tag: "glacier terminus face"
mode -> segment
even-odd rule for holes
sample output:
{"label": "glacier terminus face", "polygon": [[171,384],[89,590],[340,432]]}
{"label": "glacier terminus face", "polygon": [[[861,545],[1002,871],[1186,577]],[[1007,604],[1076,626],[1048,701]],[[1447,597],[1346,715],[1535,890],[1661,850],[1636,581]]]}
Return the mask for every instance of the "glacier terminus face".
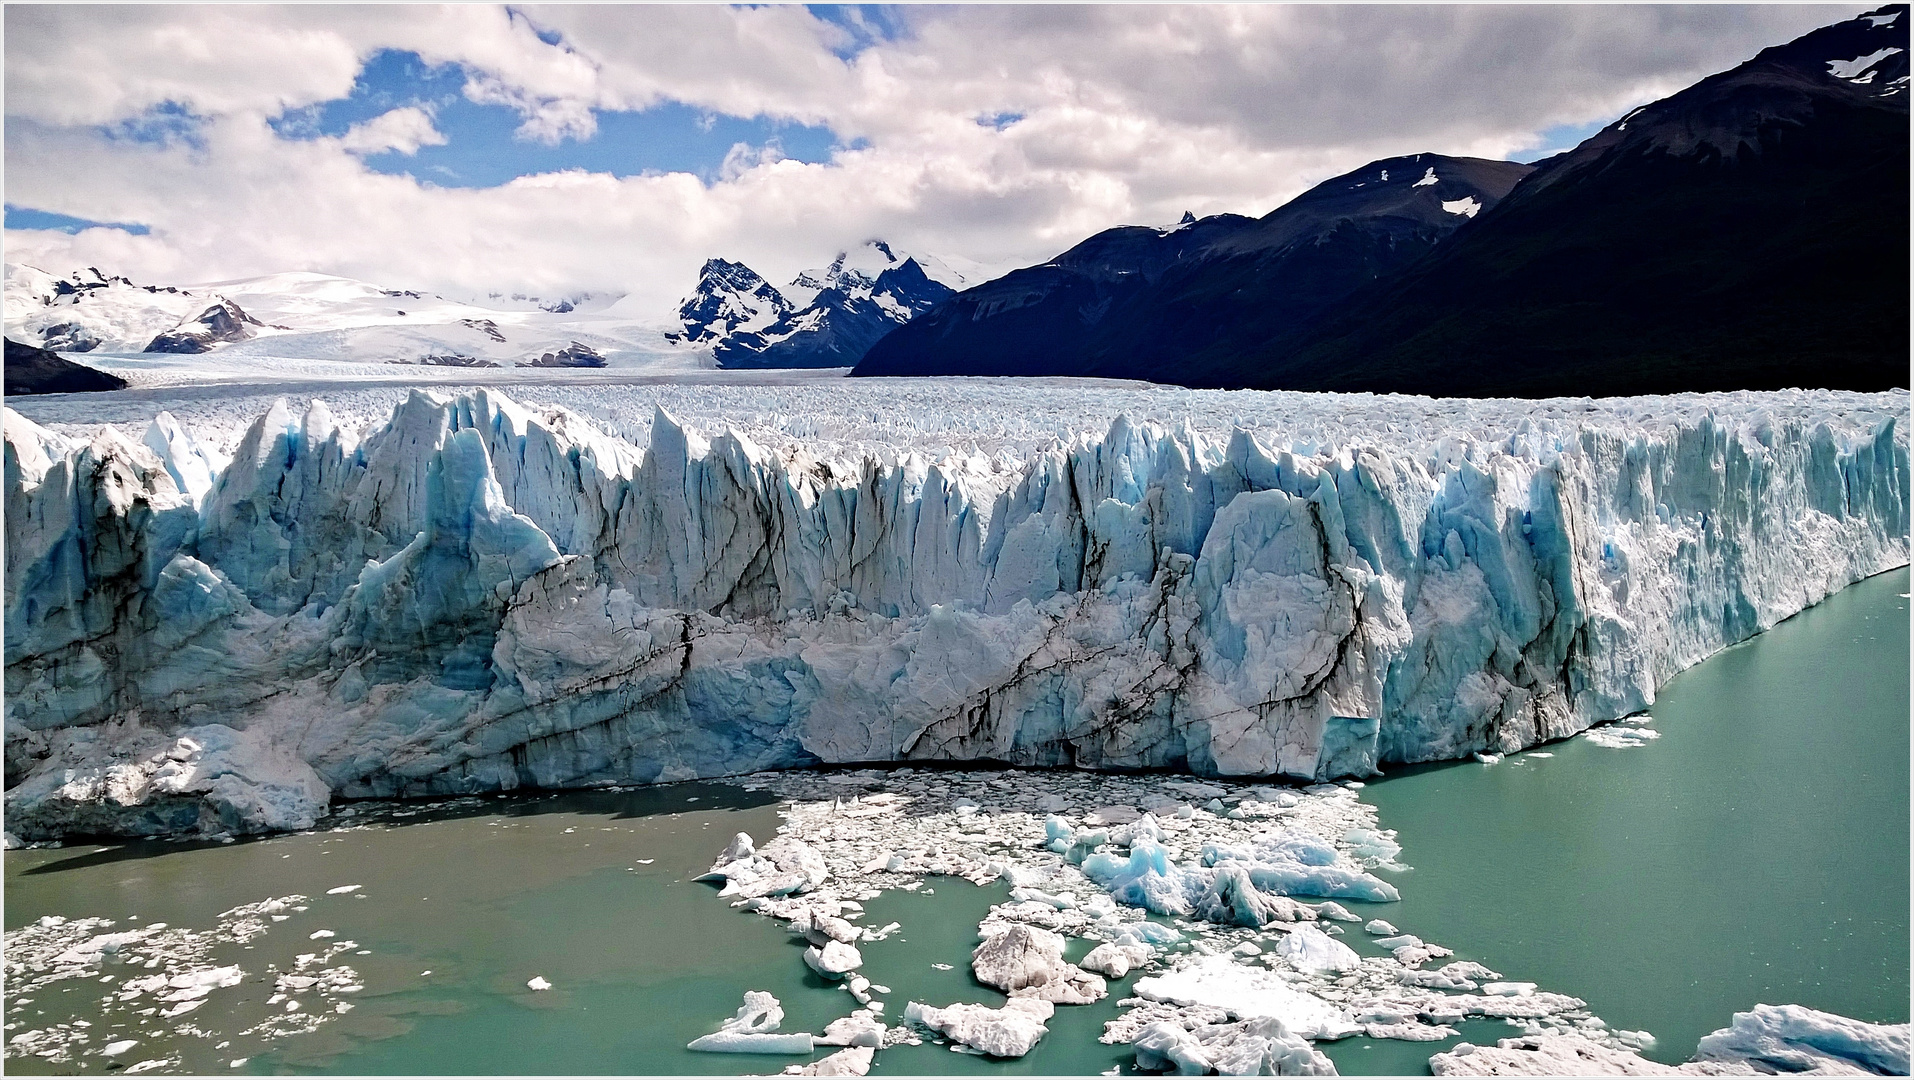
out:
{"label": "glacier terminus face", "polygon": [[[1668,676],[1864,577],[1908,562],[1908,395],[1778,392],[1570,403],[1433,402],[1468,422],[1431,427],[1429,399],[1265,394],[1293,412],[1353,410],[1364,418],[1328,440],[1203,421],[1116,421],[995,455],[702,431],[659,407],[642,446],[565,407],[525,405],[487,388],[456,395],[414,391],[361,432],[317,401],[301,412],[275,403],[225,453],[165,413],[137,440],[110,426],[77,438],[5,411],[6,821],[18,837],[258,832],[311,827],[335,796],[404,796],[704,778],[823,763],[947,761],[1305,779],[1371,775],[1382,765],[1513,751],[1645,709]],[[880,389],[831,388],[847,416]]]}

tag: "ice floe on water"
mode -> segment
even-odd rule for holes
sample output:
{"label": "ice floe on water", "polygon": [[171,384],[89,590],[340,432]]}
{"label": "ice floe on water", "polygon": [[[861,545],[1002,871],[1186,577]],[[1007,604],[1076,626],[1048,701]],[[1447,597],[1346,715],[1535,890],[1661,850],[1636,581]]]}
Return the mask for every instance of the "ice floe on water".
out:
{"label": "ice floe on water", "polygon": [[[741,834],[718,854],[712,874],[735,906],[783,921],[810,940],[805,962],[866,938],[864,901],[941,876],[1009,885],[1009,898],[985,914],[968,964],[977,982],[1004,994],[999,1005],[910,1000],[892,1028],[854,967],[837,973],[865,1020],[872,1049],[923,1038],[993,1057],[1022,1057],[1048,1035],[1053,1012],[1102,999],[1113,981],[1141,973],[1101,1041],[1136,1045],[1139,1065],[1186,1069],[1267,1068],[1302,1075],[1334,1071],[1310,1042],[1356,1036],[1426,1042],[1454,1035],[1453,1022],[1469,1017],[1505,1019],[1533,1033],[1584,1032],[1599,1045],[1624,1046],[1578,999],[1511,982],[1480,964],[1458,960],[1433,971],[1422,966],[1450,951],[1372,920],[1387,956],[1362,955],[1343,941],[1343,924],[1362,921],[1329,896],[1387,903],[1399,894],[1380,874],[1402,869],[1399,846],[1352,787],[1324,784],[1298,789],[1262,785],[1084,773],[925,771],[905,769],[757,774],[742,783],[785,797],[781,833],[761,847]],[[1072,937],[1094,943],[1077,964],[1065,959]],[[706,1037],[698,1048],[743,1049],[736,1041]],[[775,896],[752,886],[771,880],[791,887]]]}
{"label": "ice floe on water", "polygon": [[[1321,784],[1301,789],[1145,775],[901,770],[757,773],[743,785],[783,796],[783,826],[761,850],[744,834],[719,853],[715,869],[733,905],[786,922],[812,944],[805,957],[872,938],[862,902],[942,876],[1009,885],[1009,896],[981,919],[969,964],[977,983],[1003,993],[1000,1003],[909,1001],[892,1027],[855,964],[836,975],[857,1006],[812,1042],[864,1049],[786,1068],[786,1074],[862,1075],[887,1046],[930,1041],[993,1058],[1021,1058],[1049,1036],[1056,1011],[1100,1000],[1117,981],[1140,972],[1099,1041],[1132,1046],[1140,1069],[1184,1073],[1333,1075],[1336,1069],[1315,1044],[1353,1036],[1427,1043],[1454,1037],[1461,1020],[1501,1020],[1521,1033],[1491,1049],[1463,1043],[1431,1060],[1439,1075],[1557,1072],[1674,1073],[1640,1054],[1655,1041],[1649,1032],[1612,1029],[1576,998],[1512,978],[1454,954],[1379,918],[1362,923],[1362,939],[1387,952],[1370,956],[1351,948],[1341,923],[1363,922],[1329,896],[1386,902],[1398,894],[1378,873],[1399,872],[1401,848],[1351,786]],[[1761,1007],[1705,1040],[1687,1073],[1907,1068],[1907,1028],[1870,1025],[1795,1007]],[[748,993],[745,1009],[693,1048],[808,1054],[800,1037],[761,1038],[776,1001]],[[778,896],[753,889],[750,882],[789,881],[802,877]],[[1077,963],[1066,960],[1074,937],[1094,943]]]}
{"label": "ice floe on water", "polygon": [[[120,929],[118,920],[99,917],[70,919],[51,914],[5,934],[6,1058],[35,1057],[54,1065],[87,1064],[94,1057],[125,1066],[126,1073],[178,1068],[182,1059],[177,1050],[135,1062],[123,1061],[135,1047],[175,1046],[185,1039],[214,1038],[188,1018],[216,995],[249,981],[271,981],[274,991],[264,1002],[270,1011],[238,1034],[262,1042],[311,1031],[353,1007],[349,997],[364,990],[358,972],[336,958],[360,947],[353,941],[324,941],[320,951],[298,954],[289,970],[271,962],[251,971],[238,963],[221,963],[235,947],[242,951],[294,912],[308,910],[307,896],[290,894],[222,911],[211,929],[197,930],[157,922]],[[91,1017],[36,1026],[27,1017],[45,1015],[43,1010],[28,1011],[43,995],[75,991],[83,986],[101,992]]]}
{"label": "ice floe on water", "polygon": [[1619,1032],[1621,1045],[1599,1043],[1582,1034],[1546,1034],[1499,1040],[1496,1047],[1479,1047],[1465,1042],[1431,1057],[1431,1070],[1437,1076],[1765,1075],[1806,1073],[1844,1075],[1906,1075],[1909,1071],[1909,1024],[1872,1024],[1795,1005],[1757,1005],[1752,1011],[1734,1014],[1731,1025],[1702,1038],[1692,1061],[1671,1067],[1642,1057],[1635,1051],[1653,1040],[1638,1032]]}
{"label": "ice floe on water", "polygon": [[1620,722],[1592,728],[1582,734],[1581,738],[1595,745],[1612,749],[1624,749],[1639,748],[1660,737],[1660,733],[1643,725],[1652,722],[1652,716],[1630,717],[1628,722]]}

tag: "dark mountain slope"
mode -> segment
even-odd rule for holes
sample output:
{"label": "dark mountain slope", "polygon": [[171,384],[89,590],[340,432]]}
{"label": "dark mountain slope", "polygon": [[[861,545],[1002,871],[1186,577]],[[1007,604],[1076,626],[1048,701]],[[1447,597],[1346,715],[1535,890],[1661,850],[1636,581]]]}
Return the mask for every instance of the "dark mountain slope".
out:
{"label": "dark mountain slope", "polygon": [[1630,115],[1528,177],[1496,209],[1393,281],[1379,282],[1353,297],[1339,314],[1301,333],[1269,334],[1266,326],[1242,326],[1190,360],[1192,381],[1244,386],[1488,396],[1604,395],[1788,387],[1875,389],[1908,385],[1908,9],[1898,6],[1814,32]]}
{"label": "dark mountain slope", "polygon": [[1267,333],[1296,333],[1357,288],[1413,260],[1505,195],[1532,167],[1513,163],[1419,155],[1383,160],[1326,182],[1258,220],[1230,214],[1185,222],[1173,230],[1128,226],[1099,233],[1044,265],[1022,269],[951,298],[876,343],[853,374],[1093,375],[1189,382],[1188,357],[1252,325]]}
{"label": "dark mountain slope", "polygon": [[4,343],[4,390],[7,395],[18,395],[123,390],[128,384],[119,377],[67,360],[48,350],[6,339]]}

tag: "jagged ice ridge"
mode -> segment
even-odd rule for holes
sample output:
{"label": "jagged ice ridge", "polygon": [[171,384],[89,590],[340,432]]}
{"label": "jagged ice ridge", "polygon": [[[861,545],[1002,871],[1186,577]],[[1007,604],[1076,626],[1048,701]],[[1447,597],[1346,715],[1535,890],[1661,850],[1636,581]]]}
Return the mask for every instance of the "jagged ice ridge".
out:
{"label": "jagged ice ridge", "polygon": [[83,442],[6,412],[6,767],[9,828],[23,836],[274,830],[310,825],[332,796],[412,795],[717,776],[824,762],[990,759],[1031,766],[1176,768],[1211,775],[1317,778],[1371,773],[1379,764],[1520,749],[1643,709],[1672,673],[1908,556],[1907,394],[1727,394],[1542,409],[1520,402],[1439,403],[1456,423],[1431,428],[1427,399],[1263,394],[1295,416],[1354,406],[1369,422],[1323,442],[1132,420],[995,458],[912,451],[816,456],[799,441],[769,448],[734,430],[707,438],[658,409],[642,450],[562,408],[531,408],[485,390],[450,398],[416,391],[360,437],[316,403],[301,417],[280,402],[249,427],[229,462],[164,416],[138,444],[109,428]]}

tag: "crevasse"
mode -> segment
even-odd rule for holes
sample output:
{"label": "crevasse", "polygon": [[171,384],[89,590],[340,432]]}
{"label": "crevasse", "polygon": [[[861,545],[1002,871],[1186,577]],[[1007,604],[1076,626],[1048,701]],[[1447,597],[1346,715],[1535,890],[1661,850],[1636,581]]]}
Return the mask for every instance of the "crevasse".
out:
{"label": "crevasse", "polygon": [[[1510,420],[1506,438],[1352,439],[1306,454],[1119,418],[1103,436],[1059,441],[1006,473],[904,452],[852,464],[685,429],[660,409],[642,451],[572,414],[477,391],[450,399],[417,391],[359,439],[317,403],[301,417],[280,403],[252,424],[229,463],[162,414],[139,445],[109,429],[81,444],[5,412],[6,795],[9,829],[22,836],[274,830],[310,826],[333,796],[418,795],[719,776],[826,762],[992,760],[1030,766],[1184,769],[1204,775],[1328,778],[1556,739],[1644,708],[1668,676],[1861,578],[1908,561],[1909,460],[1904,422],[1856,422],[1781,394],[1723,396],[1719,409],[1652,425],[1592,405],[1583,419]],[[1906,393],[1865,398],[1904,418]]]}

